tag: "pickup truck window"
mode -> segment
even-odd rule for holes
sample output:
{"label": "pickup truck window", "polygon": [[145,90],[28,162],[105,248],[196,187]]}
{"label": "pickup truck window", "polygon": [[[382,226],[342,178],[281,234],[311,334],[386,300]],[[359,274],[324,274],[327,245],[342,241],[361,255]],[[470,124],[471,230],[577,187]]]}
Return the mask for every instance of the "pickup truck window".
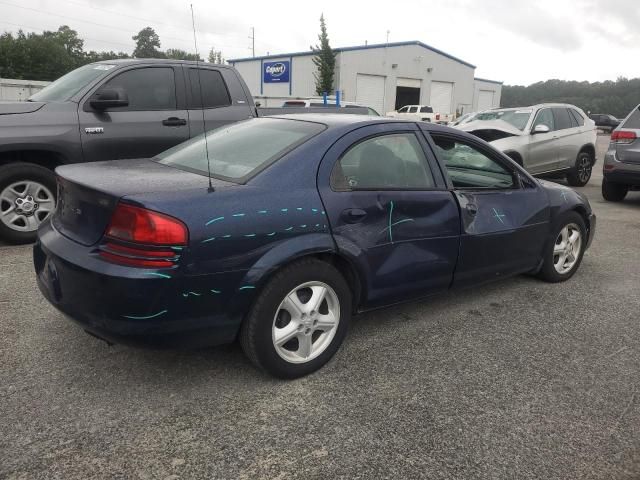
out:
{"label": "pickup truck window", "polygon": [[208,166],[204,133],[164,152],[156,157],[157,162],[170,166],[206,176],[210,166],[211,176],[237,182],[243,182],[283,156],[287,152],[324,130],[325,126],[317,123],[270,118],[257,118],[221,127],[206,133],[209,161]]}
{"label": "pickup truck window", "polygon": [[104,75],[115,66],[108,64],[89,64],[74,70],[59,78],[29,98],[30,101],[66,101],[92,81]]}
{"label": "pickup truck window", "polygon": [[130,104],[126,107],[113,108],[114,111],[141,111],[164,110],[176,110],[175,81],[173,67],[146,67],[126,71],[107,81],[101,88],[119,88],[125,90]]}
{"label": "pickup truck window", "polygon": [[[191,87],[191,100],[189,103],[189,108],[214,108],[224,106],[228,106],[232,103],[225,83],[219,71],[207,69],[203,69],[189,68],[189,75]],[[200,87],[205,101],[203,103],[200,99]]]}
{"label": "pickup truck window", "polygon": [[428,106],[422,106],[420,109],[420,113],[433,113],[433,111],[432,107]]}
{"label": "pickup truck window", "polygon": [[408,112],[411,113],[417,113],[418,109],[418,107],[414,106],[413,107],[409,107],[409,108]]}

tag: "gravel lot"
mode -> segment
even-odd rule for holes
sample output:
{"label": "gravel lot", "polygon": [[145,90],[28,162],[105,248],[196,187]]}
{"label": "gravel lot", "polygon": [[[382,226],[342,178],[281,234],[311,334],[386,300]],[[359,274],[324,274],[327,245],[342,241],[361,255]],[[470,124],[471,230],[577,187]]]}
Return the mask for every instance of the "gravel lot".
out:
{"label": "gravel lot", "polygon": [[251,368],[236,345],[194,352],[154,352],[107,345],[85,334],[50,307],[36,289],[29,246],[0,248],[0,478],[166,478],[407,478],[640,479],[640,322],[640,193],[631,194],[623,205],[606,204],[600,196],[601,162],[609,137],[600,136],[594,176],[585,191],[598,217],[598,234],[579,271],[568,283],[552,286],[524,276],[473,290],[358,316],[341,350],[331,363],[313,376],[290,382],[275,381]]}

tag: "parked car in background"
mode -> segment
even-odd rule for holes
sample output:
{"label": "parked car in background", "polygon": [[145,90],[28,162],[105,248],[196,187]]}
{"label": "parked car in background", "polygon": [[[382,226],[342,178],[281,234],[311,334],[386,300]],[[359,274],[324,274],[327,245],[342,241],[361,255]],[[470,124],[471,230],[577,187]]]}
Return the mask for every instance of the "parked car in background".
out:
{"label": "parked car in background", "polygon": [[335,354],[345,336],[353,313],[522,273],[533,273],[550,282],[566,281],[575,273],[595,234],[596,220],[586,198],[567,187],[537,180],[503,154],[470,134],[438,125],[362,115],[301,114],[248,120],[195,138],[150,159],[112,161],[59,167],[60,209],[40,227],[33,255],[38,286],[49,302],[93,335],[115,342],[143,345],[197,347],[239,340],[252,363],[278,377],[295,378],[317,370]]}
{"label": "parked car in background", "polygon": [[0,240],[21,243],[35,241],[36,229],[54,211],[56,198],[55,168],[59,165],[90,161],[151,157],[202,132],[235,122],[249,118],[277,113],[283,109],[257,109],[243,79],[232,66],[166,59],[128,59],[99,62],[83,66],[58,79],[34,95],[26,102],[0,102],[0,236]]}
{"label": "parked car in background", "polygon": [[[285,100],[281,106],[284,108],[298,107],[296,108],[304,107],[309,108],[336,107],[336,99],[333,97],[329,99],[327,104],[324,103],[324,99],[321,97],[312,97],[307,99],[297,99]],[[373,108],[353,102],[340,101],[340,107],[345,108],[366,108],[368,112],[368,115],[375,116],[380,116],[380,114]]]}
{"label": "parked car in background", "polygon": [[608,150],[604,156],[602,191],[604,199],[610,201],[622,201],[630,190],[640,190],[640,104],[630,112],[630,113],[612,133]]}
{"label": "parked car in background", "polygon": [[595,161],[596,128],[594,122],[588,118],[581,109],[572,105],[562,104],[541,104],[528,107],[496,109],[482,112],[472,121],[456,127],[473,134],[492,144],[534,175],[565,175],[570,186],[585,186],[589,181]]}
{"label": "parked car in background", "polygon": [[432,107],[427,105],[408,105],[386,114],[387,117],[398,118],[413,121],[423,121],[440,124],[448,124],[448,122],[452,120],[452,116],[448,114],[443,114],[438,112],[434,112]]}
{"label": "parked car in background", "polygon": [[448,125],[454,127],[452,126],[456,126],[464,124],[474,120],[480,112],[470,112],[472,113],[467,113],[462,115],[449,123]]}
{"label": "parked car in background", "polygon": [[620,120],[613,116],[608,114],[589,114],[589,118],[595,122],[596,127],[608,130],[612,130],[616,128],[620,124]]}

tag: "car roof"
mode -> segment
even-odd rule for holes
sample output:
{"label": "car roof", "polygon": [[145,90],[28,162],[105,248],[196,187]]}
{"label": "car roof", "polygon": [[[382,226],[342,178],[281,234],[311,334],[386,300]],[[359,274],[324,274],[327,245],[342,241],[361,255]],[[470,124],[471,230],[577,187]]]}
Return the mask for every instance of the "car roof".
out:
{"label": "car roof", "polygon": [[101,64],[113,64],[117,65],[142,64],[175,64],[198,65],[205,65],[210,66],[215,65],[216,67],[227,68],[231,68],[231,66],[222,64],[214,64],[207,62],[187,60],[182,60],[167,58],[127,58],[123,59],[104,60],[94,63]]}
{"label": "car roof", "polygon": [[290,113],[292,114],[272,115],[262,118],[274,118],[313,122],[325,124],[329,127],[338,127],[347,125],[385,123],[407,123],[406,120],[384,117],[377,117],[359,114],[316,113]]}

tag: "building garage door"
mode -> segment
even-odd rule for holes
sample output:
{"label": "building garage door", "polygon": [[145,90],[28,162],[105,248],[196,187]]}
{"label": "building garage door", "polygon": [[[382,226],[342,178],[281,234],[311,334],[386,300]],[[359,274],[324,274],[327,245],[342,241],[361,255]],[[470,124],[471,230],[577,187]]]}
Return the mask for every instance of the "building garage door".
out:
{"label": "building garage door", "polygon": [[487,110],[493,108],[494,95],[495,91],[485,90],[480,90],[479,93],[477,109],[480,111]]}
{"label": "building garage door", "polygon": [[451,113],[451,109],[453,92],[453,83],[432,81],[431,84],[431,95],[430,104],[434,111],[440,113],[447,114]]}
{"label": "building garage door", "polygon": [[385,76],[358,74],[356,80],[356,102],[362,105],[373,108],[381,115],[385,114],[384,108]]}

